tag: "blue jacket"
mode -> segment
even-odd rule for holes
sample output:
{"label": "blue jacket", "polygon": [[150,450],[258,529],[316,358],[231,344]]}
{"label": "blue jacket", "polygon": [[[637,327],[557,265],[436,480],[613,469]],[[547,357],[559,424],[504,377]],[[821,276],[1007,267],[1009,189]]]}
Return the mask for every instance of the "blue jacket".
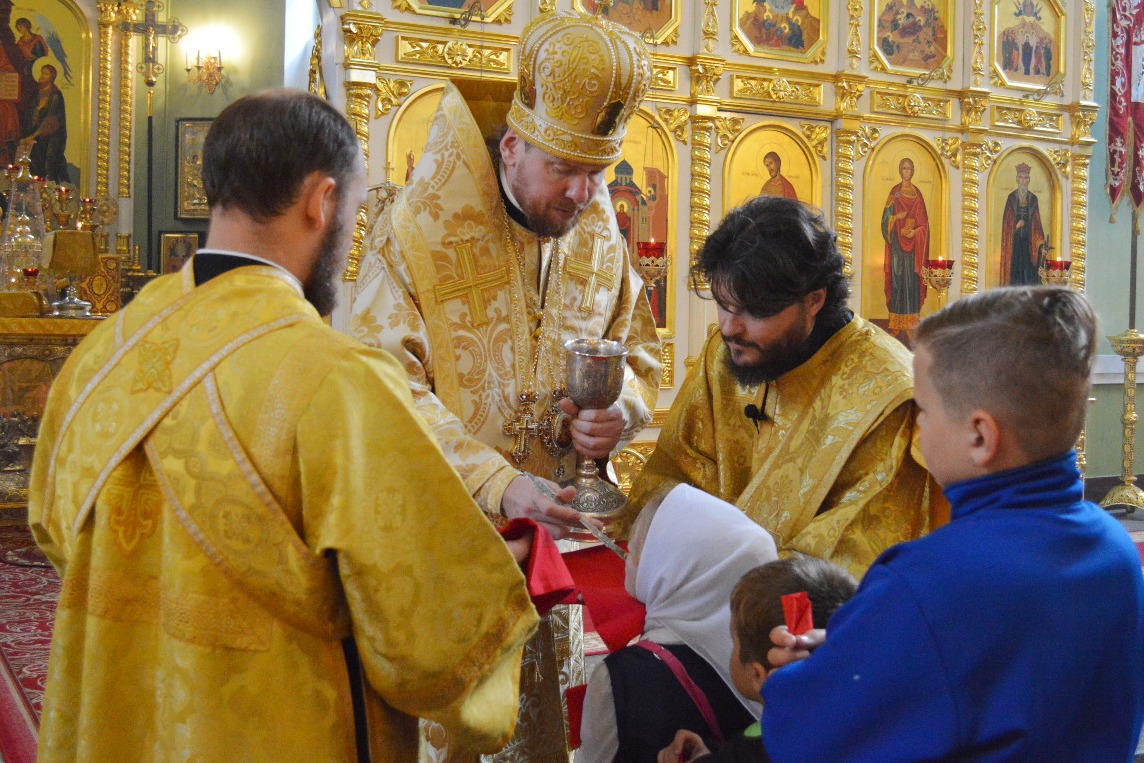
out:
{"label": "blue jacket", "polygon": [[837,761],[930,761],[1131,762],[1144,717],[1144,584],[1140,558],[1125,530],[1097,506],[1084,500],[1074,452],[1044,462],[950,485],[944,490],[952,508],[952,522],[923,538],[890,548],[871,566],[855,597],[832,617],[826,642],[808,659],[777,671],[764,685],[763,737],[768,754],[777,763]]}

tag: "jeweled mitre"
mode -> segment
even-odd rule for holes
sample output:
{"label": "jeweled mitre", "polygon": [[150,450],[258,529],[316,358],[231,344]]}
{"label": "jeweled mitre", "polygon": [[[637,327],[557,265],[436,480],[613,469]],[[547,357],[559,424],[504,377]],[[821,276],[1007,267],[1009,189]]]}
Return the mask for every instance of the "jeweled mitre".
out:
{"label": "jeweled mitre", "polygon": [[651,70],[647,48],[637,34],[607,19],[576,12],[566,11],[545,14],[530,23],[521,36],[518,86],[506,121],[526,142],[569,161],[607,166],[619,160],[627,123],[649,89]]}

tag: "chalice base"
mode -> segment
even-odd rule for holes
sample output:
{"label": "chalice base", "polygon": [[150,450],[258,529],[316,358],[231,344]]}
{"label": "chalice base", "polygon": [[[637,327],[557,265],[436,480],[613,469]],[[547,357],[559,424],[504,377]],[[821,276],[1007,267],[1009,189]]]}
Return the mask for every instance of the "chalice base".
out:
{"label": "chalice base", "polygon": [[[619,514],[626,502],[626,496],[617,488],[599,477],[590,478],[578,476],[561,484],[562,487],[572,486],[576,488],[576,495],[570,505],[579,512],[601,522],[606,529]],[[572,536],[587,540],[594,540],[593,536],[585,532],[578,533],[574,532]]]}

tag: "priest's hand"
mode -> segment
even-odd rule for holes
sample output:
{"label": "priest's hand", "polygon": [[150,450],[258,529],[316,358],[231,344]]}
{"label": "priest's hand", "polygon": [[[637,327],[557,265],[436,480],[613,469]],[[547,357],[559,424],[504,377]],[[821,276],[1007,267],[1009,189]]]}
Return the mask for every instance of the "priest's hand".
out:
{"label": "priest's hand", "polygon": [[580,527],[581,514],[566,504],[574,499],[576,491],[572,486],[561,488],[554,483],[544,480],[555,496],[555,500],[541,491],[530,478],[522,475],[512,480],[502,496],[501,509],[504,516],[510,519],[525,517],[531,519],[544,526],[555,539],[563,538],[568,535],[571,527]]}
{"label": "priest's hand", "polygon": [[767,658],[770,663],[776,670],[786,665],[809,657],[810,653],[824,642],[827,632],[823,629],[814,629],[797,636],[790,633],[785,625],[780,625],[771,630],[770,638],[774,646],[768,651]]}
{"label": "priest's hand", "polygon": [[686,729],[679,729],[670,745],[662,749],[657,756],[657,763],[686,763],[696,758],[710,754],[710,750],[706,746],[700,736],[694,732]]}
{"label": "priest's hand", "polygon": [[622,436],[624,425],[623,413],[617,403],[606,409],[580,409],[570,398],[564,397],[559,402],[560,408],[571,418],[570,427],[574,449],[584,457],[594,459],[608,458]]}

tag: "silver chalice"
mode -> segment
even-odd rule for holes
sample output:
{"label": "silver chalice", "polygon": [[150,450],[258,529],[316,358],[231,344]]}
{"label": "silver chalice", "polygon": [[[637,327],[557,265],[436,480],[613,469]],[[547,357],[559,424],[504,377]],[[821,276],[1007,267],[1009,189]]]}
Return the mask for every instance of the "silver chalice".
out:
{"label": "silver chalice", "polygon": [[[620,342],[604,339],[581,338],[568,341],[564,345],[567,355],[567,396],[582,409],[606,409],[619,399],[623,383],[627,348]],[[626,499],[621,491],[601,478],[595,460],[578,455],[577,473],[573,479],[564,482],[562,486],[573,485],[577,490],[571,506],[583,514],[600,520],[606,524],[621,510]]]}

